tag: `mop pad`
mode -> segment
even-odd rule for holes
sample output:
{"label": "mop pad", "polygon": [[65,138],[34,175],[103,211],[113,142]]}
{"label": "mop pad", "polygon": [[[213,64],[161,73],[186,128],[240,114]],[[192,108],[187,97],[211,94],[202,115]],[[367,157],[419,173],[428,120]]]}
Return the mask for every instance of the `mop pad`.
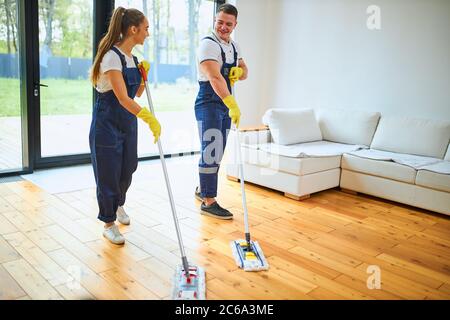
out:
{"label": "mop pad", "polygon": [[257,241],[250,240],[250,246],[248,246],[248,241],[241,239],[230,242],[230,244],[232,251],[234,257],[237,265],[241,268],[246,271],[260,271],[269,269],[269,265]]}
{"label": "mop pad", "polygon": [[189,278],[188,278],[184,269],[180,264],[176,270],[174,276],[174,287],[172,297],[175,300],[205,300],[205,273],[202,267],[194,266],[190,266],[189,269]]}

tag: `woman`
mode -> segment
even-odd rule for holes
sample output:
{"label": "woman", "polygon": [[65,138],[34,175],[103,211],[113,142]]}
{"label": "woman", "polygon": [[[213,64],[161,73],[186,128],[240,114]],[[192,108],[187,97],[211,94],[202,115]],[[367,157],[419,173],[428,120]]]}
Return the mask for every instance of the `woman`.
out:
{"label": "woman", "polygon": [[135,45],[142,44],[149,35],[149,23],[143,13],[135,9],[126,9],[119,6],[113,13],[107,33],[100,42],[91,73],[91,80],[99,94],[94,107],[89,136],[92,162],[97,186],[97,198],[99,206],[99,213],[98,218],[106,224],[102,235],[115,244],[122,244],[126,241],[115,223],[116,218],[121,224],[130,224],[130,219],[123,208],[127,191],[131,183],[132,175],[137,167],[137,117],[147,123],[153,133],[156,143],[162,131],[159,122],[148,109],[142,108],[133,100],[136,95],[140,96],[145,88],[137,66],[143,67],[148,74],[149,64],[144,61],[139,65],[137,59],[131,52]]}

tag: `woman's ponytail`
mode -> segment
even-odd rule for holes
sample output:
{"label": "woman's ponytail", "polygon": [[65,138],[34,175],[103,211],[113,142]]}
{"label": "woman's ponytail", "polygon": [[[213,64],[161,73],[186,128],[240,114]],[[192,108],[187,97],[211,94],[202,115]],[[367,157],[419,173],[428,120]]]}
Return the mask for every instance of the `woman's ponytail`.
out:
{"label": "woman's ponytail", "polygon": [[138,27],[139,25],[144,19],[143,13],[136,9],[126,9],[122,7],[117,7],[114,11],[110,21],[107,34],[102,38],[99,44],[98,49],[91,71],[90,78],[93,85],[95,86],[98,80],[100,73],[100,65],[104,56],[115,44],[119,42],[125,37],[129,27],[134,26]]}

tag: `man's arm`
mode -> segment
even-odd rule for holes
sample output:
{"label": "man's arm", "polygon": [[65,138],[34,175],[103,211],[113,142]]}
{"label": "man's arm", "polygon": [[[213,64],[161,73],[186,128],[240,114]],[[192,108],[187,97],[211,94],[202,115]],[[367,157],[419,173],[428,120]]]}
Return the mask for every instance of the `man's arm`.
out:
{"label": "man's arm", "polygon": [[209,81],[215,93],[222,99],[223,99],[230,95],[227,84],[220,72],[220,66],[218,62],[213,60],[204,60],[200,65],[201,71],[205,74]]}
{"label": "man's arm", "polygon": [[240,59],[239,59],[238,63],[238,67],[242,68],[243,70],[243,75],[238,79],[241,81],[247,79],[248,75],[248,70],[247,66],[242,58]]}
{"label": "man's arm", "polygon": [[229,114],[231,121],[235,124],[236,128],[240,125],[239,124],[241,114],[238,106],[234,98],[230,93],[228,89],[227,83],[224,78],[221,74],[219,64],[217,61],[211,60],[204,60],[200,65],[201,70],[206,76],[210,82],[212,87],[214,91],[222,100],[225,105],[229,110]]}

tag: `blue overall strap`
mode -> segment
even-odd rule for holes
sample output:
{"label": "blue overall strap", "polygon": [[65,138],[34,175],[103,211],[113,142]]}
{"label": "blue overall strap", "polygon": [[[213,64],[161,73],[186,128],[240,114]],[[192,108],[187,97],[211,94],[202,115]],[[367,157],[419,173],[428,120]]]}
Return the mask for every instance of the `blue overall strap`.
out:
{"label": "blue overall strap", "polygon": [[128,96],[133,99],[136,93],[136,92],[132,87],[133,85],[137,85],[139,83],[136,81],[141,81],[140,76],[141,78],[141,76],[137,68],[138,68],[138,59],[133,54],[133,59],[136,66],[137,73],[139,77],[139,80],[136,80],[137,75],[132,76],[133,72],[129,72],[136,68],[132,68],[134,67],[128,68],[127,65],[125,55],[119,51],[116,47],[112,47],[111,50],[115,52],[120,58],[122,66],[122,75],[126,85],[127,89]]}
{"label": "blue overall strap", "polygon": [[[212,41],[218,44],[221,51],[222,61],[224,65],[226,62],[226,56],[224,51],[222,47],[219,42],[217,42],[214,38],[207,36],[208,37],[205,37],[201,40],[207,39]],[[234,46],[233,47],[234,49]]]}
{"label": "blue overall strap", "polygon": [[[119,56],[121,61],[122,66],[122,70],[123,72],[125,68],[127,68],[125,57],[117,48],[113,46],[111,49],[112,50]],[[138,68],[139,62],[136,56],[133,55],[133,59],[136,65],[136,68]]]}
{"label": "blue overall strap", "polygon": [[[218,44],[221,50],[222,60],[223,64],[226,64],[226,56],[224,51],[222,47],[219,42],[215,39],[211,37],[207,36],[208,37],[205,37],[201,40],[207,39],[213,41]],[[236,66],[238,66],[238,54],[234,44],[231,41],[232,48],[233,46],[234,58],[235,63],[236,61]]]}
{"label": "blue overall strap", "polygon": [[135,63],[137,69],[138,68],[139,70],[139,62],[137,57],[133,55],[133,59]]}
{"label": "blue overall strap", "polygon": [[122,71],[123,73],[126,67],[126,62],[125,57],[117,48],[113,46],[111,49],[113,51],[118,55],[121,61],[122,67]]}
{"label": "blue overall strap", "polygon": [[238,54],[236,49],[233,43],[231,42],[233,48],[234,54],[234,60],[236,64],[236,68],[238,65]]}

